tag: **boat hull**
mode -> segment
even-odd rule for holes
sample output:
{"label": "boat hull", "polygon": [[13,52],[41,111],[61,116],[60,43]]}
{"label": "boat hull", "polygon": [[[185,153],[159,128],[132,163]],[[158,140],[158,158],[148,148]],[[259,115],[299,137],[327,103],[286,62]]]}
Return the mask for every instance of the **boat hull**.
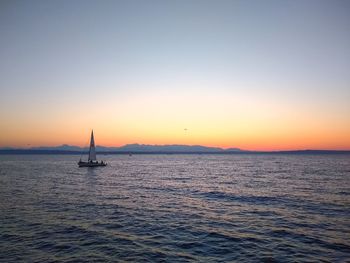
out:
{"label": "boat hull", "polygon": [[107,165],[107,163],[91,162],[78,162],[78,166],[81,167],[103,167]]}

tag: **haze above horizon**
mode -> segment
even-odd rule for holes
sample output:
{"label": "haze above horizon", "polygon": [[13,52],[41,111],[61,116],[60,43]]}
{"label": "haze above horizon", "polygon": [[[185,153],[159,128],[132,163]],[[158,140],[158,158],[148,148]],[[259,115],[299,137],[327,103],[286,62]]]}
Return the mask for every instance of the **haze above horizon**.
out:
{"label": "haze above horizon", "polygon": [[350,149],[350,3],[346,1],[196,1],[81,1],[1,1],[0,6],[0,120],[1,126],[0,147],[31,147],[45,145],[50,146],[64,144],[86,146],[93,127],[97,145],[116,146],[138,142],[144,144],[174,144],[197,145],[227,148],[234,147],[249,150]]}

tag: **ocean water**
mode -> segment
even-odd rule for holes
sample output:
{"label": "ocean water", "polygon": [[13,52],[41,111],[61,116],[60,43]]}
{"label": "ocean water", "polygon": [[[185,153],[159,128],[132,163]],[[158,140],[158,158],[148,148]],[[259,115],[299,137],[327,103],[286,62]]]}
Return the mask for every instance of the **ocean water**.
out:
{"label": "ocean water", "polygon": [[232,155],[111,155],[99,157],[108,161],[109,166],[102,168],[78,168],[76,163],[79,156],[61,155],[0,155],[0,262],[235,262],[350,262],[350,155],[268,155],[238,154]]}

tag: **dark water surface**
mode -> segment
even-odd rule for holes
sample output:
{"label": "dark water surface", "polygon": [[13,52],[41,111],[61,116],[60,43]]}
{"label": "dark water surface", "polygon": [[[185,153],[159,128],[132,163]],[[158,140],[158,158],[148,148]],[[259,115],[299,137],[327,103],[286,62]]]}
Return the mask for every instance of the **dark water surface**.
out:
{"label": "dark water surface", "polygon": [[103,156],[110,164],[104,168],[78,168],[76,162],[79,156],[47,155],[0,156],[0,262],[111,262],[127,261],[144,262],[224,262],[228,261],[267,262],[345,262],[350,260],[350,155],[252,155],[136,155],[132,156],[116,155]]}

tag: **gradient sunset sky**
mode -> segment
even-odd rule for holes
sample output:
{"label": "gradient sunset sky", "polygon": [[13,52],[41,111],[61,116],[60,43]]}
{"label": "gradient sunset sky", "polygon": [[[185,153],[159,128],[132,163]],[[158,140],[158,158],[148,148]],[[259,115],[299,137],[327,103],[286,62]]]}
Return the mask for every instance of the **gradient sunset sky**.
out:
{"label": "gradient sunset sky", "polygon": [[29,147],[43,145],[50,146],[64,144],[86,146],[93,127],[97,145],[117,146],[129,143],[158,144],[195,144],[256,150],[315,149],[350,149],[350,1],[321,0],[265,1],[188,0],[138,1],[5,1],[0,1],[0,147]]}

